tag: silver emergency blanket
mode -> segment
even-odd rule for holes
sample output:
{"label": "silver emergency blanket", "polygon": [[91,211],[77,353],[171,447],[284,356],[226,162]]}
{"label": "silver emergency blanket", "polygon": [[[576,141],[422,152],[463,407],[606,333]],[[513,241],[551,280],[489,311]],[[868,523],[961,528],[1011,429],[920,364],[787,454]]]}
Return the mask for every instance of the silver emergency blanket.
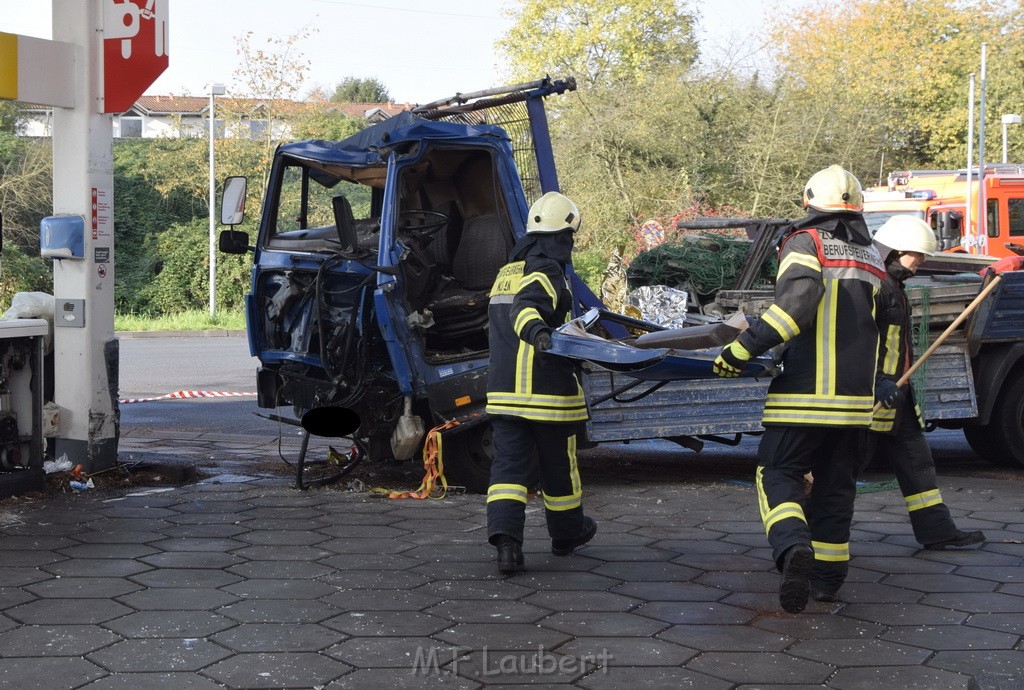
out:
{"label": "silver emergency blanket", "polygon": [[687,305],[688,295],[686,291],[666,286],[640,286],[627,295],[627,304],[634,306],[640,311],[642,320],[667,328],[679,328],[687,325]]}

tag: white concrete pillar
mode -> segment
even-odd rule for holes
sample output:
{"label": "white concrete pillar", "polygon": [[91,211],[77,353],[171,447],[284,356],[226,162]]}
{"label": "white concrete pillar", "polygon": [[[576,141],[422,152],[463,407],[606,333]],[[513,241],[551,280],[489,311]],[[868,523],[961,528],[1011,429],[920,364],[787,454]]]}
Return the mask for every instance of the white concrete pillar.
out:
{"label": "white concrete pillar", "polygon": [[[53,146],[53,194],[54,214],[75,214],[85,217],[84,260],[54,260],[55,327],[54,332],[55,371],[55,401],[61,408],[60,430],[55,449],[56,458],[64,455],[90,472],[115,465],[119,427],[116,398],[118,383],[118,343],[114,336],[114,250],[112,116],[99,113],[102,60],[103,15],[101,0],[53,0],[53,39],[75,44],[76,93],[74,109],[54,109]],[[84,319],[84,327],[67,327],[69,308],[82,308],[77,318]]]}

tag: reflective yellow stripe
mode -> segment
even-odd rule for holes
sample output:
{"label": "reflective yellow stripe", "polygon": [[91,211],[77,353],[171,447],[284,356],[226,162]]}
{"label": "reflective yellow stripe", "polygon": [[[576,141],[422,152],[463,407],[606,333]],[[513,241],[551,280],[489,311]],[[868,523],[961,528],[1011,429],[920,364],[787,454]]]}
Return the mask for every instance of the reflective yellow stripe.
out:
{"label": "reflective yellow stripe", "polygon": [[763,520],[766,532],[770,532],[771,527],[776,523],[782,520],[790,518],[797,518],[805,523],[807,522],[803,509],[798,503],[790,502],[784,502],[769,511]]}
{"label": "reflective yellow stripe", "polygon": [[778,404],[786,404],[796,407],[804,408],[808,407],[826,409],[832,409],[836,408],[850,410],[862,409],[866,407],[870,410],[874,405],[873,396],[857,396],[849,395],[821,396],[809,394],[789,393],[774,393],[768,395],[768,400]]}
{"label": "reflective yellow stripe", "polygon": [[849,543],[829,543],[816,541],[812,541],[811,544],[814,551],[815,559],[821,561],[840,562],[850,560]]}
{"label": "reflective yellow stripe", "polygon": [[530,408],[489,404],[485,407],[487,414],[496,415],[508,415],[539,422],[571,422],[586,421],[588,417],[587,409],[583,408],[563,410]]}
{"label": "reflective yellow stripe", "polygon": [[557,293],[554,288],[547,275],[541,272],[535,272],[522,277],[519,287],[520,291],[531,282],[536,282],[540,284],[542,288],[552,298],[552,308],[557,310]]}
{"label": "reflective yellow stripe", "polygon": [[524,341],[520,341],[518,347],[516,363],[515,382],[515,392],[521,394],[528,394],[532,389],[533,361],[535,352],[533,346]]}
{"label": "reflective yellow stripe", "polygon": [[538,311],[533,307],[529,307],[522,310],[517,316],[513,327],[517,335],[522,336],[522,331],[528,323],[534,320],[542,320],[542,319]]}
{"label": "reflective yellow stripe", "polygon": [[818,395],[825,395],[832,396],[835,392],[836,370],[835,348],[837,347],[836,318],[838,311],[838,296],[841,291],[837,280],[825,279],[823,283],[825,291],[817,309],[816,334],[816,357],[815,390]]}
{"label": "reflective yellow stripe", "polygon": [[550,496],[546,494],[543,495],[545,508],[552,511],[565,511],[577,508],[581,506],[582,493],[575,493],[568,496]]}
{"label": "reflective yellow stripe", "polygon": [[880,408],[873,416],[870,427],[871,431],[884,432],[889,432],[893,428],[897,411],[895,408],[891,409]]}
{"label": "reflective yellow stripe", "polygon": [[758,466],[755,473],[755,482],[759,511],[762,521],[764,521],[768,512],[768,503],[766,495],[763,488],[763,467]]}
{"label": "reflective yellow stripe", "polygon": [[579,473],[576,454],[577,448],[577,442],[576,435],[572,434],[568,439],[567,444],[567,454],[569,461],[570,480],[574,495],[582,495],[582,484]]}
{"label": "reflective yellow stripe", "polygon": [[890,325],[887,330],[885,343],[886,353],[882,366],[882,373],[894,376],[897,372],[897,367],[899,363],[899,348],[901,327],[898,325]]}
{"label": "reflective yellow stripe", "polygon": [[527,503],[527,487],[516,484],[499,484],[491,484],[488,490],[487,503],[498,500],[509,500],[518,501],[523,503]]}
{"label": "reflective yellow stripe", "polygon": [[585,404],[585,399],[579,388],[573,396],[532,393],[489,392],[487,396],[488,404],[515,404],[536,406],[555,409],[576,407]]}
{"label": "reflective yellow stripe", "polygon": [[797,252],[792,252],[783,258],[779,266],[777,277],[781,277],[791,266],[797,265],[805,267],[820,273],[821,271],[821,265],[817,257]]}
{"label": "reflective yellow stripe", "polygon": [[939,488],[904,497],[908,511],[913,511],[941,504],[943,503]]}
{"label": "reflective yellow stripe", "polygon": [[762,419],[763,424],[789,424],[802,425],[806,424],[828,426],[847,426],[868,427],[871,423],[870,411],[859,413],[829,412],[819,411],[800,411],[788,409],[781,410],[773,409],[766,406]]}
{"label": "reflective yellow stripe", "polygon": [[762,320],[774,329],[779,335],[784,343],[800,333],[799,327],[789,314],[773,303],[762,316]]}

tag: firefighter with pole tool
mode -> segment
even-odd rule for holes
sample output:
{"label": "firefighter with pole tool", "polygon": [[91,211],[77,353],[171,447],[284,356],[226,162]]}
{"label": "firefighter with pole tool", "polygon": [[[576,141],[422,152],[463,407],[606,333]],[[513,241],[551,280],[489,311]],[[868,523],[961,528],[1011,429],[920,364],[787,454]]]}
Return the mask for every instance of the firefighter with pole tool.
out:
{"label": "firefighter with pole tool", "polygon": [[[874,396],[875,358],[879,346],[874,303],[885,271],[862,215],[863,195],[859,180],[838,165],[816,172],[805,185],[803,203],[809,215],[793,224],[781,241],[774,302],[765,313],[721,352],[713,368],[721,377],[737,376],[747,360],[783,344],[783,372],[770,383],[762,419],[765,429],[758,450],[759,461],[755,478],[761,515],[781,578],[778,600],[785,611],[795,613],[804,610],[811,591],[836,593],[847,576],[850,532],[858,472],[865,452]],[[809,498],[804,495],[804,475],[812,471],[816,482]]]}
{"label": "firefighter with pole tool", "polygon": [[970,546],[985,541],[981,531],[961,531],[954,523],[938,489],[934,461],[923,433],[924,423],[909,376],[913,351],[911,309],[903,282],[915,274],[925,257],[936,253],[937,243],[929,224],[916,216],[896,215],[885,222],[873,238],[885,261],[887,274],[882,286],[878,316],[880,339],[876,388],[877,405],[872,421],[871,452],[867,457],[884,456],[891,465],[906,503],[915,537],[926,549]]}
{"label": "firefighter with pole tool", "polygon": [[580,227],[580,212],[571,200],[556,192],[548,192],[530,206],[525,237],[511,250],[510,262],[501,269],[491,289],[489,302],[490,344],[486,411],[492,418],[494,455],[487,498],[488,541],[496,547],[499,572],[510,573],[524,570],[523,543],[530,460],[537,453],[546,519],[553,555],[564,556],[591,540],[598,530],[595,521],[583,513],[582,488],[576,460],[576,429],[589,415],[574,361],[546,353],[551,347],[551,331],[569,320],[573,298],[564,269],[570,263],[575,231]]}

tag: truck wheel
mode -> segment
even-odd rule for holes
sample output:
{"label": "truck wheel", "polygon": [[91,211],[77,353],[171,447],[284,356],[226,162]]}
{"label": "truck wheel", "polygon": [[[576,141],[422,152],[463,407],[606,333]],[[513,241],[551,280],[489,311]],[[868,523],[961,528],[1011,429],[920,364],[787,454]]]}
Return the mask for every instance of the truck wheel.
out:
{"label": "truck wheel", "polygon": [[[491,423],[487,421],[476,425],[460,433],[456,433],[443,440],[442,453],[445,475],[450,485],[464,486],[468,493],[486,494],[490,483],[490,469],[493,458],[492,435]],[[539,485],[539,467],[535,455],[531,459],[527,485],[531,489]]]}
{"label": "truck wheel", "polygon": [[975,426],[965,426],[962,431],[969,445],[978,456],[997,465],[1005,465],[1012,462],[1007,456],[1007,451],[1003,450],[994,435],[991,425],[979,425]]}
{"label": "truck wheel", "polygon": [[469,493],[484,494],[488,491],[490,468],[493,457],[491,425],[487,420],[464,431],[455,433],[442,440],[442,458],[444,466],[444,472],[449,484],[464,486]]}
{"label": "truck wheel", "polygon": [[994,445],[1001,464],[1017,464],[1024,465],[1024,369],[1016,369],[1007,379],[994,405],[990,427],[994,441]]}

